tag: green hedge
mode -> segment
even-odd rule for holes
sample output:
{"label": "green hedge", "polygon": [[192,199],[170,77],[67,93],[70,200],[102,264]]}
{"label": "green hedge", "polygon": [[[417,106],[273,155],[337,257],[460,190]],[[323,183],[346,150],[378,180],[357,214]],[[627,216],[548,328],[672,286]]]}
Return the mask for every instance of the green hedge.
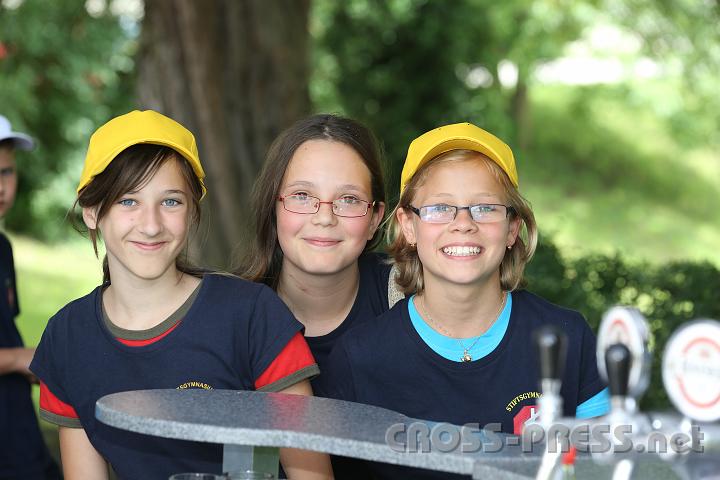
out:
{"label": "green hedge", "polygon": [[638,308],[648,320],[652,336],[653,363],[651,384],[641,403],[643,409],[663,410],[672,407],[663,388],[660,366],[665,345],[670,335],[683,323],[698,318],[709,318],[720,319],[720,270],[708,262],[673,262],[658,266],[644,262],[629,261],[618,254],[608,255],[594,254],[570,260],[562,257],[558,249],[550,240],[543,238],[532,261],[527,269],[528,289],[553,302],[582,312],[596,332],[603,314],[608,308],[620,304]]}

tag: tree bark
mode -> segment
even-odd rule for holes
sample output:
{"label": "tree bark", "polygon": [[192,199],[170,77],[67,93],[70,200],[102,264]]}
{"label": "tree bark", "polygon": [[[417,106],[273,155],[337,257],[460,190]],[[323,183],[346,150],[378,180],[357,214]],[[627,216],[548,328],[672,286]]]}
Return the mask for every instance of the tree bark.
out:
{"label": "tree bark", "polygon": [[195,134],[207,179],[208,194],[203,202],[203,222],[193,244],[196,260],[205,265],[227,268],[236,249],[248,231],[249,195],[269,144],[279,132],[309,112],[308,73],[308,24],[309,0],[146,0],[138,68],[139,103],[144,107],[158,110],[183,124]]}
{"label": "tree bark", "polygon": [[516,127],[516,138],[518,145],[521,150],[527,151],[532,133],[531,117],[530,112],[530,104],[528,96],[528,86],[524,69],[520,69],[518,76],[517,84],[511,100],[511,115]]}

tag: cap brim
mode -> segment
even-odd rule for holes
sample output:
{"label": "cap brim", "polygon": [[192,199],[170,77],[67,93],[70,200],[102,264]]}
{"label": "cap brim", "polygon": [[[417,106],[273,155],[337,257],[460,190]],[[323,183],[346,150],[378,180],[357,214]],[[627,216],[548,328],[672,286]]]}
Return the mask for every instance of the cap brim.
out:
{"label": "cap brim", "polygon": [[206,195],[207,189],[204,181],[205,173],[197,158],[183,146],[173,142],[158,138],[147,138],[140,140],[135,140],[118,145],[114,150],[107,154],[101,162],[98,162],[98,172],[86,177],[83,171],[83,176],[75,191],[79,192],[93,180],[94,177],[103,172],[117,155],[126,149],[132,146],[142,144],[149,144],[167,147],[173,150],[187,160],[201,184],[202,192],[201,200]]}
{"label": "cap brim", "polygon": [[35,143],[33,139],[28,135],[16,132],[10,132],[10,134],[0,139],[0,141],[7,140],[14,140],[15,148],[19,150],[31,150],[35,148]]}

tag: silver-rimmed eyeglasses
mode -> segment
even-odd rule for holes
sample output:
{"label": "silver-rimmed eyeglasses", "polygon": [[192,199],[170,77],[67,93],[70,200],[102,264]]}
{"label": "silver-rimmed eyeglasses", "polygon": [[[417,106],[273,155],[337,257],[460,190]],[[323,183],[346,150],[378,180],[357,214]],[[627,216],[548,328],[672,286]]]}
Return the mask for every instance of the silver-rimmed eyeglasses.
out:
{"label": "silver-rimmed eyeglasses", "polygon": [[279,196],[277,201],[281,201],[285,210],[293,213],[304,214],[314,214],[318,212],[321,204],[331,204],[333,213],[337,216],[342,217],[361,217],[365,216],[370,208],[375,206],[375,202],[370,202],[359,199],[353,196],[346,196],[330,201],[322,201],[318,198],[313,196],[296,194],[296,195]]}
{"label": "silver-rimmed eyeglasses", "polygon": [[423,222],[440,224],[453,222],[459,210],[468,210],[473,220],[478,223],[494,223],[502,221],[509,215],[515,212],[513,207],[500,204],[479,204],[467,206],[458,206],[441,204],[423,206],[418,208],[411,205],[405,207],[418,215]]}

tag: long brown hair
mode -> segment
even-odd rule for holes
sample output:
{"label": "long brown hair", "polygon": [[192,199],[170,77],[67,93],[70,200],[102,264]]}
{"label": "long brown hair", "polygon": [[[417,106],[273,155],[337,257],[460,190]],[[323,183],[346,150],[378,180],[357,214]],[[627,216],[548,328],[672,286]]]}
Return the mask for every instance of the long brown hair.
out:
{"label": "long brown hair", "polygon": [[[355,120],[331,114],[316,114],[299,121],[283,132],[270,146],[261,172],[254,185],[250,207],[253,217],[253,238],[239,268],[235,270],[236,274],[251,281],[262,282],[275,289],[278,281],[283,259],[283,254],[278,241],[275,209],[283,178],[290,162],[297,149],[304,143],[310,140],[323,140],[343,143],[356,151],[370,172],[372,200],[376,202],[374,210],[378,210],[380,202],[385,202],[386,198],[380,151],[377,140],[369,129]],[[382,240],[382,234],[379,228],[366,246],[365,251],[373,250]]]}
{"label": "long brown hair", "polygon": [[465,150],[451,150],[428,161],[413,175],[401,195],[400,200],[390,216],[388,234],[389,251],[398,269],[396,282],[404,294],[422,293],[424,289],[423,268],[416,249],[408,243],[403,234],[396,213],[399,208],[408,208],[412,203],[419,189],[425,182],[434,167],[448,163],[473,160],[480,163],[480,168],[487,168],[503,188],[508,206],[512,207],[510,218],[521,221],[520,231],[512,248],[506,251],[500,266],[500,283],[503,290],[512,291],[524,285],[524,268],[533,256],[536,247],[538,234],[535,219],[530,204],[520,193],[500,166],[480,152]]}
{"label": "long brown hair", "polygon": [[[179,154],[169,147],[151,144],[136,144],[125,149],[113,159],[105,170],[93,178],[91,182],[80,191],[74,205],[73,210],[78,206],[82,208],[95,208],[96,227],[117,201],[128,192],[138,190],[150,181],[163,164],[169,161],[176,161],[187,184],[190,195],[189,218],[192,228],[198,228],[201,212],[199,203],[202,196],[202,185],[188,162]],[[102,233],[96,228],[90,229],[77,219],[79,215],[73,215],[76,228],[82,232],[86,231],[91,239],[96,256],[98,256],[98,241]],[[176,267],[182,272],[200,277],[204,271],[189,263],[184,251],[176,260]],[[110,284],[110,273],[106,254],[103,260],[103,284]]]}

